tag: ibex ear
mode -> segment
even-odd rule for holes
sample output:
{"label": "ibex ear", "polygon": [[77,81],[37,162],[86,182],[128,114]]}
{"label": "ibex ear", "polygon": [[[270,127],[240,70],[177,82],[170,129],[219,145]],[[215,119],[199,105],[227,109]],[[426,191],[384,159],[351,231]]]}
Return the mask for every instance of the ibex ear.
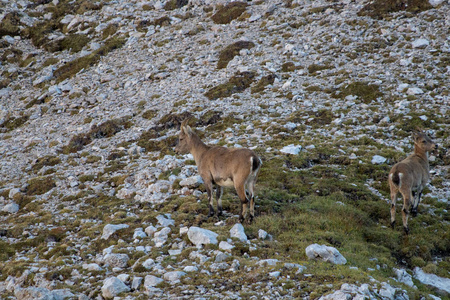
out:
{"label": "ibex ear", "polygon": [[183,133],[189,136],[192,134],[192,128],[191,130],[190,126],[186,125],[188,126],[182,126],[181,129]]}
{"label": "ibex ear", "polygon": [[188,125],[184,128],[186,128],[186,133],[189,135],[191,135],[193,132],[190,126]]}

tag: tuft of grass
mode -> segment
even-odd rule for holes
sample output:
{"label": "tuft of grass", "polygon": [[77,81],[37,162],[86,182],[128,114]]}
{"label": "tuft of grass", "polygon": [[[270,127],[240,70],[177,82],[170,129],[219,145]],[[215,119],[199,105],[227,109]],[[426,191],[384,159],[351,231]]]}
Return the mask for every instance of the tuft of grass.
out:
{"label": "tuft of grass", "polygon": [[314,74],[318,72],[324,70],[329,69],[332,67],[328,65],[324,65],[310,64],[312,65],[308,66],[308,71],[310,74]]}
{"label": "tuft of grass", "polygon": [[188,4],[189,1],[187,0],[168,0],[164,6],[164,9],[168,11],[174,10],[182,7]]}
{"label": "tuft of grass", "polygon": [[87,35],[81,34],[70,34],[61,39],[56,40],[45,44],[43,48],[49,52],[56,52],[65,50],[69,50],[72,52],[77,52],[81,51],[86,44],[91,40]]}
{"label": "tuft of grass", "polygon": [[14,247],[10,245],[11,244],[3,240],[0,240],[0,249],[2,249],[2,251],[0,251],[0,261],[3,262],[7,261],[9,258],[15,255],[15,251]]}
{"label": "tuft of grass", "polygon": [[0,24],[0,38],[7,35],[14,36],[16,36],[20,34],[20,16],[18,12],[16,11],[12,11],[14,12],[7,13],[3,18]]}
{"label": "tuft of grass", "polygon": [[390,13],[401,11],[406,11],[412,13],[418,13],[433,8],[429,1],[423,0],[375,0],[365,5],[358,13],[359,16],[369,16],[373,18],[380,19],[386,18]]}
{"label": "tuft of grass", "polygon": [[110,137],[114,135],[122,130],[131,127],[131,122],[129,121],[129,117],[123,117],[117,119],[109,120],[99,125],[93,125],[88,133],[82,133],[72,137],[68,144],[61,150],[65,154],[74,153],[83,149],[83,147],[91,143],[93,139],[105,138]]}
{"label": "tuft of grass", "polygon": [[118,24],[110,24],[103,30],[102,35],[102,39],[104,40],[115,34],[119,28]]}
{"label": "tuft of grass", "polygon": [[6,79],[0,80],[0,89],[6,88],[11,82],[11,79],[7,78],[9,79]]}
{"label": "tuft of grass", "polygon": [[164,16],[162,17],[154,20],[149,24],[156,26],[161,26],[159,27],[167,26],[171,24],[171,20],[170,17],[166,16]]}
{"label": "tuft of grass", "polygon": [[238,1],[236,1],[228,4],[224,6],[219,8],[217,12],[211,17],[214,23],[219,24],[227,24],[231,22],[231,21],[240,17],[245,10],[248,5],[246,3]]}
{"label": "tuft of grass", "polygon": [[285,62],[287,63],[283,63],[281,67],[281,72],[292,72],[298,69],[293,62]]}
{"label": "tuft of grass", "polygon": [[49,177],[36,177],[31,179],[27,182],[28,184],[26,194],[29,196],[36,195],[40,195],[45,193],[56,187],[55,181],[53,180],[52,176],[47,176]]}
{"label": "tuft of grass", "polygon": [[160,156],[163,156],[167,154],[173,153],[173,147],[175,147],[177,143],[177,139],[175,136],[166,138],[167,139],[158,140],[148,139],[150,140],[145,139],[145,132],[138,141],[137,145],[143,148],[147,151],[160,151]]}
{"label": "tuft of grass", "polygon": [[269,74],[269,75],[261,77],[261,78],[256,85],[251,88],[251,90],[252,94],[259,93],[261,93],[264,89],[267,86],[274,83],[275,79],[275,74]]}
{"label": "tuft of grass", "polygon": [[335,92],[335,93],[331,95],[335,98],[344,98],[349,95],[359,96],[357,97],[365,103],[369,103],[374,100],[384,95],[380,90],[379,85],[374,84],[370,84],[367,82],[353,82],[349,84],[340,88],[339,92]]}
{"label": "tuft of grass", "polygon": [[151,129],[147,132],[147,134],[149,138],[155,138],[160,134],[155,134],[155,132],[159,132],[168,129],[175,128],[179,128],[182,122],[187,119],[193,119],[188,123],[190,124],[192,120],[194,120],[195,119],[191,113],[187,111],[178,114],[172,113],[171,113],[164,115],[158,122],[156,127]]}
{"label": "tuft of grass", "polygon": [[102,47],[96,50],[92,53],[88,55],[81,57],[69,62],[55,70],[54,75],[56,77],[56,81],[60,82],[75,75],[83,69],[88,68],[94,65],[99,61],[101,57],[106,55],[110,52],[123,46],[126,42],[124,38],[114,37],[108,39]]}
{"label": "tuft of grass", "polygon": [[50,58],[48,58],[43,64],[42,66],[45,67],[52,65],[53,65],[59,62],[59,59],[54,57]]}
{"label": "tuft of grass", "polygon": [[45,166],[54,166],[60,163],[61,161],[59,157],[53,156],[43,156],[45,157],[38,158],[36,162],[32,167],[32,170],[35,172],[39,171],[39,170]]}
{"label": "tuft of grass", "polygon": [[254,80],[255,74],[254,72],[238,72],[232,77],[231,77],[227,83],[221,84],[208,90],[204,95],[210,100],[214,100],[230,96],[233,94],[242,92],[249,87]]}
{"label": "tuft of grass", "polygon": [[22,117],[13,118],[15,117],[7,118],[1,125],[0,123],[0,128],[3,128],[7,131],[5,132],[11,131],[21,126],[27,122],[29,118],[29,116],[20,116]]}
{"label": "tuft of grass", "polygon": [[254,47],[256,45],[252,42],[248,41],[238,41],[228,46],[220,52],[219,57],[219,59],[217,65],[217,69],[219,69],[226,68],[229,62],[230,61],[237,55],[239,55],[240,50],[245,49],[250,49]]}

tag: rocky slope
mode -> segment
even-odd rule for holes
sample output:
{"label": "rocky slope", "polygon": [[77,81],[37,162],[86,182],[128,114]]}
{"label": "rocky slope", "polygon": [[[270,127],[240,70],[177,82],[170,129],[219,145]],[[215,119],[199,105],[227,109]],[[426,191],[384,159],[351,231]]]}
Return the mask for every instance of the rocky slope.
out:
{"label": "rocky slope", "polygon": [[[312,298],[337,299],[352,297],[398,299],[448,297],[450,262],[448,201],[450,197],[449,144],[450,7],[448,1],[405,1],[408,5],[397,7],[364,1],[257,1],[253,2],[197,1],[22,1],[1,1],[0,50],[1,64],[0,99],[0,236],[0,294],[6,299],[124,298],[129,299],[221,298],[234,299]],[[238,199],[231,189],[224,195],[225,217],[207,218],[206,196],[191,156],[173,153],[180,122],[188,117],[205,142],[218,145],[251,147],[264,159],[257,189],[258,201],[256,222],[237,229]],[[425,129],[441,147],[430,155],[432,177],[417,218],[411,219],[412,233],[404,237],[399,228],[389,229],[387,174],[391,165],[412,152],[411,132],[418,127]],[[317,243],[331,246],[346,258],[343,265],[309,259],[306,246]],[[198,229],[212,240],[202,243],[188,233]]]}

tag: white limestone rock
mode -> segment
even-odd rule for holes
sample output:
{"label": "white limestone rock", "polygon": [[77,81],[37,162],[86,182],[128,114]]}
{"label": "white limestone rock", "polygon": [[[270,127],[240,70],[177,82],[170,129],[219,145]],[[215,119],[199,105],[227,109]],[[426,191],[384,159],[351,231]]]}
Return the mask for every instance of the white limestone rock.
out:
{"label": "white limestone rock", "polygon": [[245,233],[245,231],[243,225],[239,223],[236,223],[230,230],[230,237],[239,239],[242,242],[247,242],[248,239]]}
{"label": "white limestone rock", "polygon": [[281,153],[288,154],[297,155],[301,152],[302,146],[298,145],[290,144],[290,145],[283,147],[280,151]]}
{"label": "white limestone rock", "polygon": [[143,230],[143,228],[136,228],[134,233],[133,235],[133,239],[141,239],[147,237],[147,235]]}
{"label": "white limestone rock", "polygon": [[182,270],[187,273],[193,272],[197,272],[198,271],[198,267],[194,266],[187,266]]}
{"label": "white limestone rock", "polygon": [[264,266],[274,266],[280,261],[277,259],[263,259],[265,260],[260,260],[258,263],[259,265]]}
{"label": "white limestone rock", "polygon": [[394,271],[396,275],[398,281],[403,283],[411,287],[413,287],[415,286],[412,280],[412,276],[405,271],[407,270],[394,268]]}
{"label": "white limestone rock", "polygon": [[313,244],[311,245],[310,245],[305,249],[307,257],[310,259],[319,259],[335,264],[346,264],[347,260],[340,254],[338,250],[332,247],[324,245]]}
{"label": "white limestone rock", "polygon": [[211,244],[216,244],[218,243],[217,238],[218,234],[212,231],[205,229],[193,226],[189,228],[188,233],[188,237],[191,242],[198,247],[201,247],[202,245]]}
{"label": "white limestone rock", "polygon": [[221,241],[219,244],[219,249],[227,251],[231,251],[235,246],[225,241]]}
{"label": "white limestone rock", "polygon": [[167,241],[168,239],[168,235],[171,231],[172,230],[168,227],[164,227],[164,228],[154,234],[154,238],[151,240],[155,242],[155,247],[160,247],[164,245]]}
{"label": "white limestone rock", "polygon": [[14,214],[18,212],[19,210],[19,205],[14,202],[11,202],[3,207],[2,210],[4,212],[11,213],[9,214]]}
{"label": "white limestone rock", "polygon": [[381,287],[379,291],[379,295],[384,299],[390,300],[394,300],[396,291],[396,289],[387,283],[386,282],[382,282]]}
{"label": "white limestone rock", "polygon": [[163,275],[163,278],[168,281],[172,283],[177,283],[182,277],[186,275],[186,273],[181,271],[170,271],[172,272],[168,272]]}
{"label": "white limestone rock", "polygon": [[161,226],[166,227],[173,226],[175,223],[175,221],[171,219],[171,218],[170,214],[166,214],[164,215],[158,215],[156,218]]}
{"label": "white limestone rock", "polygon": [[151,258],[149,258],[143,262],[142,265],[142,266],[148,270],[153,269],[151,268],[155,265],[155,261]]}
{"label": "white limestone rock", "polygon": [[414,269],[414,278],[421,282],[421,283],[432,286],[447,293],[450,293],[450,279],[446,278],[440,277],[434,274],[430,274],[423,272],[422,268],[416,267]]}
{"label": "white limestone rock", "polygon": [[419,38],[421,39],[417,39],[412,42],[412,47],[415,48],[426,48],[430,44],[428,40],[427,39]]}
{"label": "white limestone rock", "polygon": [[116,277],[110,277],[106,279],[105,278],[103,285],[101,289],[102,293],[102,296],[107,299],[113,298],[119,294],[123,292],[127,292],[131,289],[120,280]]}
{"label": "white limestone rock", "polygon": [[84,264],[83,263],[82,268],[89,271],[100,271],[103,269],[96,263],[92,263],[88,264]]}
{"label": "white limestone rock", "polygon": [[149,226],[145,228],[145,232],[148,236],[152,236],[157,230],[157,228],[152,225]]}
{"label": "white limestone rock", "polygon": [[406,92],[409,95],[419,95],[424,93],[422,89],[415,87],[410,87],[412,88],[408,88]]}
{"label": "white limestone rock", "polygon": [[139,290],[140,286],[141,286],[143,281],[143,277],[141,277],[135,276],[132,281],[131,284],[131,290],[136,291],[134,290]]}
{"label": "white limestone rock", "polygon": [[200,186],[203,182],[201,176],[196,175],[198,176],[192,176],[184,179],[179,182],[180,186],[185,187],[191,188],[196,188]]}
{"label": "white limestone rock", "polygon": [[125,229],[129,227],[129,225],[125,224],[121,224],[115,225],[111,224],[107,224],[103,229],[103,233],[101,237],[103,239],[107,239],[117,231],[120,230]]}
{"label": "white limestone rock", "polygon": [[429,0],[429,3],[434,7],[436,7],[440,5],[446,1],[444,0]]}
{"label": "white limestone rock", "polygon": [[107,254],[104,258],[104,262],[113,268],[123,268],[127,267],[129,259],[129,257],[127,254],[117,253],[110,253],[112,254]]}
{"label": "white limestone rock", "polygon": [[381,164],[386,162],[388,160],[384,157],[379,155],[374,155],[371,160],[372,164]]}
{"label": "white limestone rock", "polygon": [[148,288],[157,286],[159,284],[165,281],[164,280],[164,279],[157,277],[153,275],[148,275],[145,277],[144,284],[144,289],[145,287],[148,291]]}

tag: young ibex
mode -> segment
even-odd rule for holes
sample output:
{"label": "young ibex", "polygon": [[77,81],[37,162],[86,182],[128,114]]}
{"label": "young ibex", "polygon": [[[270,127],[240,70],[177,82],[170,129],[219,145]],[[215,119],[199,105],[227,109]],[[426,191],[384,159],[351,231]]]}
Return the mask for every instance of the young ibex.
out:
{"label": "young ibex", "polygon": [[175,149],[176,152],[181,154],[192,153],[197,166],[198,171],[204,182],[209,201],[209,217],[215,214],[213,206],[213,185],[217,185],[216,198],[218,209],[218,215],[222,215],[222,204],[221,199],[224,186],[234,186],[241,201],[240,210],[240,221],[243,222],[247,215],[248,205],[250,205],[250,223],[254,217],[254,207],[255,203],[254,196],[254,188],[259,170],[262,164],[261,159],[251,150],[243,148],[228,148],[217,146],[212,147],[204,144],[187,124],[187,119],[181,125],[178,144]]}
{"label": "young ibex", "polygon": [[404,160],[394,165],[389,174],[389,181],[391,200],[391,206],[390,210],[391,214],[391,225],[394,229],[395,221],[395,208],[398,192],[402,194],[404,203],[402,210],[402,217],[404,230],[408,234],[409,230],[408,225],[408,216],[411,208],[412,215],[416,215],[421,196],[423,189],[430,178],[429,171],[428,153],[437,147],[437,146],[423,131],[413,132],[414,148],[414,152]]}

